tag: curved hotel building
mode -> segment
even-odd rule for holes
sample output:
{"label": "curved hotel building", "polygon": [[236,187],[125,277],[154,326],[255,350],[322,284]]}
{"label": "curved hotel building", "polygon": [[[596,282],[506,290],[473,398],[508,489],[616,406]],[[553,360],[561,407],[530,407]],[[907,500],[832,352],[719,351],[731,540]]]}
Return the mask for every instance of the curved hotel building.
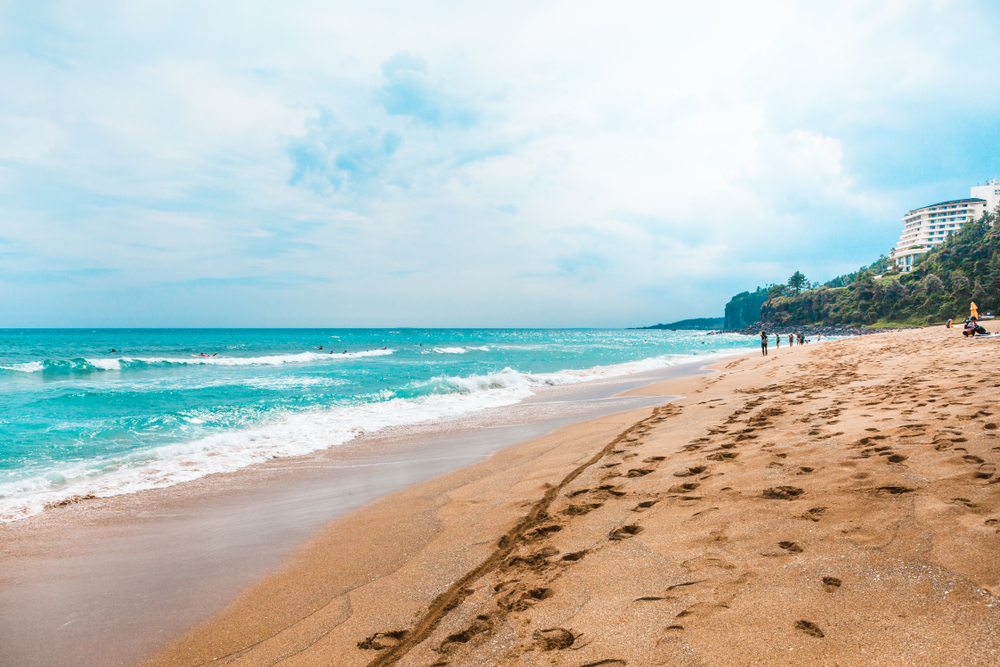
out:
{"label": "curved hotel building", "polygon": [[906,272],[911,270],[916,256],[925,253],[931,248],[941,243],[958,229],[966,222],[980,217],[984,212],[993,210],[1000,201],[1000,181],[993,180],[985,185],[971,188],[971,198],[942,202],[910,211],[903,218],[903,231],[891,258],[901,271]]}

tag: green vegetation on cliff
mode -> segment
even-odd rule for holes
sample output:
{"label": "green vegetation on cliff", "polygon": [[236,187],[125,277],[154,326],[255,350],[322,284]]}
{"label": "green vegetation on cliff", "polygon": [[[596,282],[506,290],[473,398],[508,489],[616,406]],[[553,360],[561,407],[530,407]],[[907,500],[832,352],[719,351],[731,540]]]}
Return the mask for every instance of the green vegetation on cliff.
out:
{"label": "green vegetation on cliff", "polygon": [[757,287],[756,291],[752,292],[746,291],[734,296],[725,306],[724,325],[724,330],[735,330],[744,328],[760,321],[761,307],[769,299],[769,292],[768,288]]}
{"label": "green vegetation on cliff", "polygon": [[[762,321],[780,325],[833,324],[864,325],[921,325],[944,321],[950,318],[963,319],[968,316],[970,300],[978,305],[980,313],[992,312],[1000,306],[1000,225],[994,225],[1000,216],[996,212],[984,214],[980,219],[966,223],[944,243],[918,258],[914,269],[908,273],[896,273],[886,257],[869,266],[821,285],[795,292],[779,286],[761,306],[759,314]],[[727,330],[729,308],[727,304]]]}

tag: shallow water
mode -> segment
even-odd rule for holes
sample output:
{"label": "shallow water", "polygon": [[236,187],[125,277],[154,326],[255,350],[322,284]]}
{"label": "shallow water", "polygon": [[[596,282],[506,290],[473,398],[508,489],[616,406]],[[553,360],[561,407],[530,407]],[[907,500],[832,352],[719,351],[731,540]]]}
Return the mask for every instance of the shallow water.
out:
{"label": "shallow water", "polygon": [[41,512],[48,506],[87,495],[105,497],[167,486],[273,459],[326,449],[387,428],[432,423],[517,404],[544,387],[570,385],[596,379],[618,377],[752,349],[755,342],[746,336],[645,330],[319,330],[170,330],[0,330],[0,521],[16,520]]}

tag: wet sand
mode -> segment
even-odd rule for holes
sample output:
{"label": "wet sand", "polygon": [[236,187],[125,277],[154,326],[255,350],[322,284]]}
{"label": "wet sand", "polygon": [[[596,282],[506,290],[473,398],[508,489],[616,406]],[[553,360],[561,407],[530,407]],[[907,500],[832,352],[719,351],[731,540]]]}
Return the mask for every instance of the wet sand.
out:
{"label": "wet sand", "polygon": [[484,459],[499,449],[537,437],[571,423],[632,408],[661,404],[663,397],[613,397],[620,392],[663,379],[698,373],[702,364],[687,365],[567,387],[547,388],[519,405],[443,423],[387,431],[302,458],[282,459],[232,474],[213,476],[175,487],[108,499],[92,500],[53,510],[27,520],[0,526],[0,665],[5,667],[73,665],[79,667],[134,664],[166,642],[223,609],[241,591],[279,567],[286,557],[328,522],[385,495]]}
{"label": "wet sand", "polygon": [[1000,484],[997,474],[1000,339],[963,340],[958,330],[930,328],[844,340],[728,361],[713,375],[675,380],[632,391],[634,395],[678,395],[673,402],[575,424],[382,498],[324,527],[274,573],[241,593],[226,609],[159,651],[146,665],[336,665],[621,667],[635,665],[993,665],[1000,663]]}

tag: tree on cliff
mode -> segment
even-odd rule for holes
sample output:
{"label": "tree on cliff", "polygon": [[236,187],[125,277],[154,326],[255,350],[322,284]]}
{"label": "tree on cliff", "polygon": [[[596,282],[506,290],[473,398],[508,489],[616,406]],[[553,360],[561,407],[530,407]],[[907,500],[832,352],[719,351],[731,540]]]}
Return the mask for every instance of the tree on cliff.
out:
{"label": "tree on cliff", "polygon": [[798,271],[797,271],[788,279],[787,283],[788,287],[792,289],[797,294],[803,289],[808,287],[809,282],[805,275]]}

